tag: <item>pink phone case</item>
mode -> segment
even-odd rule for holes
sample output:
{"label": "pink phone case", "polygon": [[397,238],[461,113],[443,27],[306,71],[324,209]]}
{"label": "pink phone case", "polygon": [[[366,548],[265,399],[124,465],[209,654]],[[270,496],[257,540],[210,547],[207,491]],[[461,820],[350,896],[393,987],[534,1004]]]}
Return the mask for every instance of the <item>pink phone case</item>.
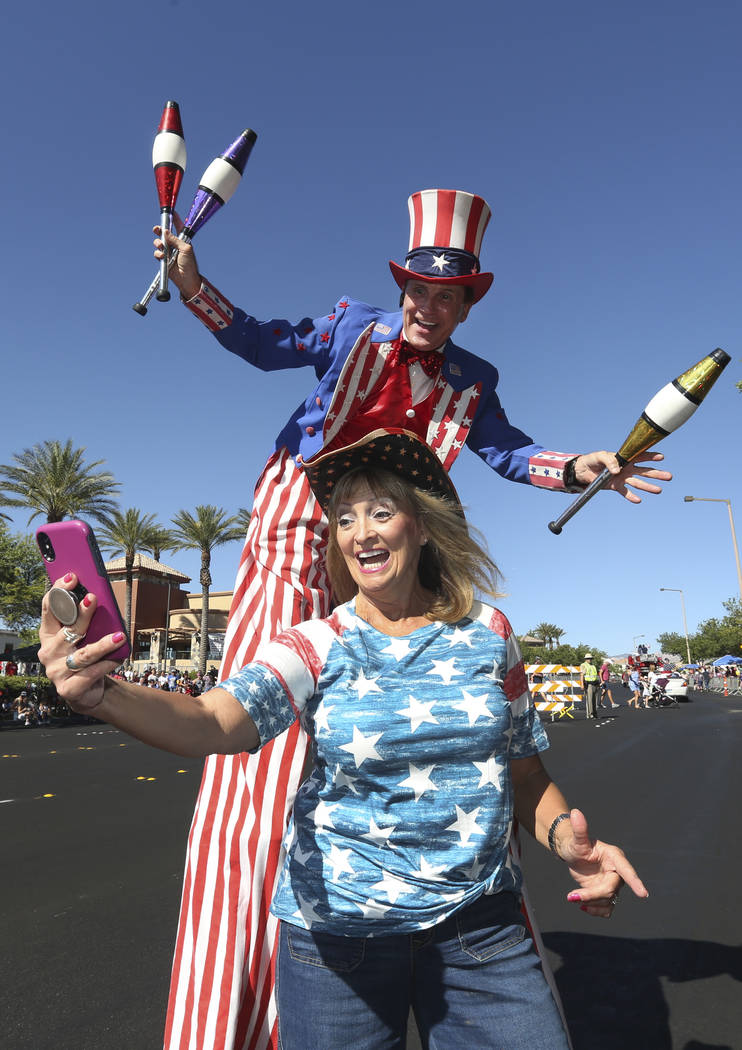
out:
{"label": "pink phone case", "polygon": [[78,520],[66,520],[56,523],[49,523],[36,530],[36,537],[49,579],[52,584],[70,571],[77,575],[80,586],[76,589],[79,600],[88,592],[92,592],[97,600],[97,607],[86,634],[85,643],[91,643],[120,630],[127,636],[127,641],[110,655],[110,659],[123,661],[130,655],[131,649],[126,628],[117,605],[98,545],[92,530],[86,523]]}

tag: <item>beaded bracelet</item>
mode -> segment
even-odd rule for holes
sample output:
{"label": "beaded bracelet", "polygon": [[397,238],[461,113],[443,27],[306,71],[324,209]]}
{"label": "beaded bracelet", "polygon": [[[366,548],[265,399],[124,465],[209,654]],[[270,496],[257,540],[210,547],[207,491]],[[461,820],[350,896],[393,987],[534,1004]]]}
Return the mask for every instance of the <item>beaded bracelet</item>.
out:
{"label": "beaded bracelet", "polygon": [[548,843],[549,849],[561,859],[560,855],[556,847],[555,834],[557,829],[561,822],[570,818],[570,812],[563,812],[554,819],[550,827],[548,834]]}

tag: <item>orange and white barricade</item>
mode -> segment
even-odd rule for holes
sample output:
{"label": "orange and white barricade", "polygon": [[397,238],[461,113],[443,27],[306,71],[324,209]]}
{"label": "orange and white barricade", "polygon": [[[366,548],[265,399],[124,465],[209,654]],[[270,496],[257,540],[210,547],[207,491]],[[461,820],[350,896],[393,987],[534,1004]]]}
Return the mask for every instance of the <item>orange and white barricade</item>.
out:
{"label": "orange and white barricade", "polygon": [[552,720],[565,717],[574,718],[574,708],[576,703],[581,703],[583,699],[580,671],[579,667],[559,664],[531,664],[525,666],[530,690],[534,697],[534,707],[541,713],[548,713]]}

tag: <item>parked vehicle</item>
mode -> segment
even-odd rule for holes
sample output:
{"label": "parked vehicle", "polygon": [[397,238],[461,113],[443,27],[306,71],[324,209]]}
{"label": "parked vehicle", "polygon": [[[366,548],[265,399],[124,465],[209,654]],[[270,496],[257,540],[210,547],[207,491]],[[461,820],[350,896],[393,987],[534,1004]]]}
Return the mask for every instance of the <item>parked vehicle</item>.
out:
{"label": "parked vehicle", "polygon": [[667,679],[664,685],[664,690],[667,695],[675,698],[680,701],[688,702],[690,698],[688,681],[683,676],[676,672],[672,672]]}

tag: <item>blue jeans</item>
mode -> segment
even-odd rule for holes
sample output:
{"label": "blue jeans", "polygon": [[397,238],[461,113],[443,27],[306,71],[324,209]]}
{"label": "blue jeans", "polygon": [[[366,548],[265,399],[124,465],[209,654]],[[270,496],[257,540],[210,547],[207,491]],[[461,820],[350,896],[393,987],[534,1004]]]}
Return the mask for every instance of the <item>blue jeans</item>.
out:
{"label": "blue jeans", "polygon": [[408,1013],[413,1010],[424,1048],[434,1050],[568,1050],[568,1041],[515,894],[503,893],[483,897],[439,925],[416,934],[366,938],[334,936],[281,922],[276,974],[279,1050],[405,1050]]}

